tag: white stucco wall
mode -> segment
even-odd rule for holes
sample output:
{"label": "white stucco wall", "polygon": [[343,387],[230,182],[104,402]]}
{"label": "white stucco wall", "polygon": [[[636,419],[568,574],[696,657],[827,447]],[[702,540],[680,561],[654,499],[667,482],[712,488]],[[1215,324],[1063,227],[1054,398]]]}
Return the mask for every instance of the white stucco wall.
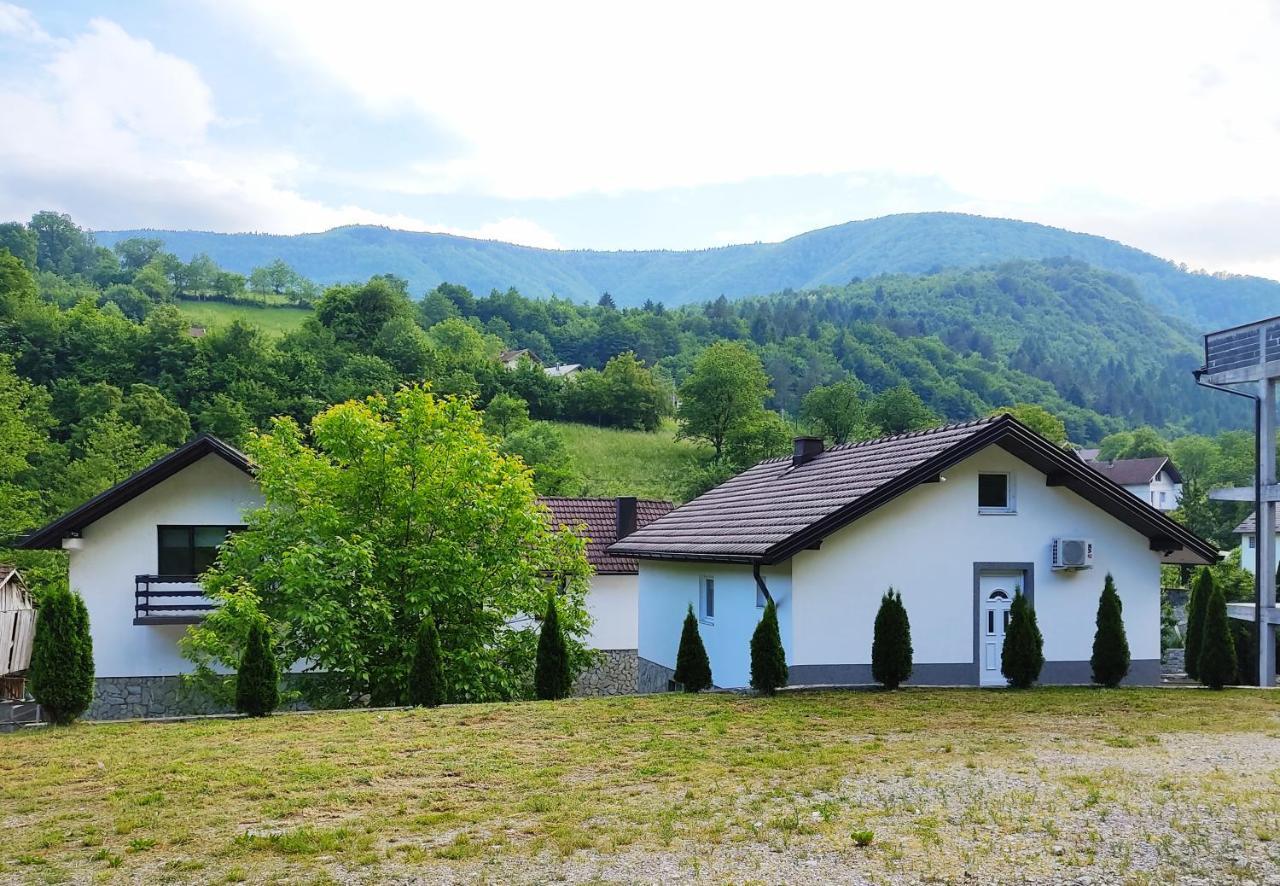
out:
{"label": "white stucco wall", "polygon": [[[1251,544],[1255,536],[1251,534],[1242,534],[1239,550],[1239,565],[1251,574],[1255,573],[1256,550]],[[1280,566],[1280,533],[1277,533],[1275,551],[1276,566]]]}
{"label": "white stucco wall", "polygon": [[638,641],[637,607],[638,603],[638,575],[593,575],[586,603],[593,622],[587,642],[592,648],[609,650],[636,649]]}
{"label": "white stucco wall", "polygon": [[[673,669],[683,623],[689,604],[698,614],[700,580],[707,576],[715,578],[715,620],[710,623],[703,622],[698,626],[711,663],[713,683],[721,687],[746,687],[750,681],[749,639],[764,611],[756,605],[756,586],[750,566],[642,561],[639,579],[639,657]],[[777,607],[780,633],[790,662],[792,655],[792,596],[790,571],[785,567],[764,568],[762,573]]]}
{"label": "white stucco wall", "polygon": [[[825,539],[819,551],[803,551],[793,559],[795,664],[869,663],[874,618],[881,595],[891,585],[900,591],[910,617],[916,663],[972,663],[975,631],[973,576],[975,562],[1033,562],[1034,603],[1044,640],[1044,654],[1048,661],[1087,661],[1090,657],[1099,595],[1107,572],[1112,572],[1121,598],[1132,659],[1159,659],[1159,555],[1150,551],[1148,539],[1064,488],[1046,486],[1044,475],[994,445],[945,472],[946,482],[922,485]],[[1012,473],[1017,514],[978,514],[976,486],[979,471]],[[1091,538],[1095,543],[1095,568],[1074,572],[1050,569],[1050,544],[1055,536]]]}
{"label": "white stucco wall", "polygon": [[83,595],[89,612],[95,659],[97,677],[164,676],[190,671],[190,665],[178,652],[177,643],[187,626],[134,626],[135,575],[158,572],[157,525],[239,525],[244,509],[259,506],[263,502],[254,480],[215,455],[208,455],[84,529],[82,549],[69,551],[69,585]]}
{"label": "white stucco wall", "polygon": [[[1137,497],[1164,512],[1175,510],[1179,506],[1182,492],[1182,484],[1174,482],[1170,474],[1162,470],[1150,483],[1126,486],[1124,488]],[[1162,492],[1165,496],[1163,503],[1160,498]]]}

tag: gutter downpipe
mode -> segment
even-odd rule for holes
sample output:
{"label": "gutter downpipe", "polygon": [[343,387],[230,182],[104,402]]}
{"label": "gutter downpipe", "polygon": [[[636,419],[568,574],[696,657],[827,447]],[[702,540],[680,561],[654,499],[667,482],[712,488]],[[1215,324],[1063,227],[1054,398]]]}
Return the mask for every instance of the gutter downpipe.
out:
{"label": "gutter downpipe", "polygon": [[752,573],[757,587],[762,593],[769,603],[775,603],[761,573],[759,561],[753,563]]}
{"label": "gutter downpipe", "polygon": [[[1239,391],[1228,387],[1202,381],[1204,368],[1192,372],[1198,386],[1227,393],[1249,399],[1254,402],[1255,454],[1254,490],[1255,494],[1255,636],[1260,648],[1263,641],[1262,633],[1263,629],[1262,614],[1263,605],[1262,592],[1262,549],[1260,528],[1262,523],[1260,516],[1262,505],[1262,400],[1260,396]],[[1266,677],[1262,672],[1264,667],[1260,655],[1257,669],[1260,687],[1266,685]]]}

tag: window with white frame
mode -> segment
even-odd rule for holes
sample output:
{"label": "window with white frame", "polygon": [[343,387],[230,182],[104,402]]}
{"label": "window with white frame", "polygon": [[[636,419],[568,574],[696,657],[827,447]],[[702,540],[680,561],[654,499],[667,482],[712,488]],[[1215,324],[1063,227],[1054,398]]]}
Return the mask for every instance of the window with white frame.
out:
{"label": "window with white frame", "polygon": [[979,473],[978,478],[978,504],[979,512],[985,514],[1010,514],[1015,513],[1014,485],[1012,475],[1005,473]]}
{"label": "window with white frame", "polygon": [[1254,536],[1248,536],[1248,547],[1251,551],[1255,548],[1256,540]]}
{"label": "window with white frame", "polygon": [[715,580],[711,577],[704,577],[700,580],[699,601],[699,615],[702,622],[713,623],[715,615]]}

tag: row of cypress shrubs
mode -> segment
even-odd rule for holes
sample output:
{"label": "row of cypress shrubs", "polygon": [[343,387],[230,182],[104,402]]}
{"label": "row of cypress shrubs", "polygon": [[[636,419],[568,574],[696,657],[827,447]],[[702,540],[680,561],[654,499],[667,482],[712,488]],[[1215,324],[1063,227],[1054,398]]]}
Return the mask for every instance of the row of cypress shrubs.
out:
{"label": "row of cypress shrubs", "polygon": [[[913,669],[913,651],[909,618],[900,593],[891,588],[883,596],[875,619],[871,658],[872,678],[889,690],[896,689],[909,679]],[[1131,661],[1122,615],[1122,605],[1112,577],[1108,572],[1099,602],[1091,663],[1093,682],[1108,687],[1117,687],[1129,672]],[[1028,688],[1037,681],[1044,664],[1043,639],[1030,601],[1017,588],[1010,610],[1010,621],[1002,648],[1001,670],[1012,688]],[[770,597],[751,640],[751,686],[761,694],[772,695],[787,683],[788,673],[774,602]],[[686,692],[699,692],[713,687],[709,660],[691,604],[684,619],[673,679]]]}
{"label": "row of cypress shrubs", "polygon": [[1200,570],[1193,582],[1187,608],[1187,632],[1184,643],[1185,670],[1188,675],[1212,689],[1219,689],[1238,680],[1238,665],[1234,638],[1227,615],[1225,599],[1221,588],[1216,587],[1210,570],[1205,568]]}

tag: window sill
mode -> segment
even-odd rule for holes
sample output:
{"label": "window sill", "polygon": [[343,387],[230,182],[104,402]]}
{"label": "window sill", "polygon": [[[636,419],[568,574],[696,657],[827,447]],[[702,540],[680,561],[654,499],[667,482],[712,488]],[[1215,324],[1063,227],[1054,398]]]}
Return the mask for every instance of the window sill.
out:
{"label": "window sill", "polygon": [[714,619],[710,619],[703,617],[699,617],[699,623],[706,626],[714,626]]}
{"label": "window sill", "polygon": [[981,516],[1017,516],[1017,509],[1011,509],[979,508],[978,513]]}

